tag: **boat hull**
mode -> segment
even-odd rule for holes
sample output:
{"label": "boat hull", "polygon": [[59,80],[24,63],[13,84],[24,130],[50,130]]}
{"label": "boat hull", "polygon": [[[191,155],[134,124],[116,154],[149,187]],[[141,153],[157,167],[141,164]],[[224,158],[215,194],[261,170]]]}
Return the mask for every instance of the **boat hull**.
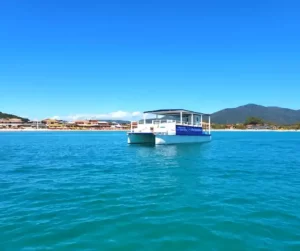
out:
{"label": "boat hull", "polygon": [[176,144],[191,143],[202,143],[211,141],[211,137],[210,135],[192,136],[174,135],[156,135],[155,140],[155,144],[158,145]]}
{"label": "boat hull", "polygon": [[202,143],[211,141],[211,135],[190,136],[184,135],[156,135],[152,133],[128,133],[128,144],[146,144],[165,145],[172,144],[193,143]]}
{"label": "boat hull", "polygon": [[128,133],[128,144],[155,144],[155,135],[152,133]]}

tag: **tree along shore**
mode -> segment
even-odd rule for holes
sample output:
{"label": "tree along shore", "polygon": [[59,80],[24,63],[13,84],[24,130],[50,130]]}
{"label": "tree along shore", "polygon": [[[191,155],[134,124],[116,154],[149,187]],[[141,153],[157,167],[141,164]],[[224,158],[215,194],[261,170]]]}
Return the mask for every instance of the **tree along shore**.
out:
{"label": "tree along shore", "polygon": [[260,118],[254,117],[248,117],[244,123],[234,124],[212,124],[212,129],[216,129],[223,130],[227,129],[248,130],[300,130],[300,122],[292,125],[278,125],[274,123],[265,121]]}

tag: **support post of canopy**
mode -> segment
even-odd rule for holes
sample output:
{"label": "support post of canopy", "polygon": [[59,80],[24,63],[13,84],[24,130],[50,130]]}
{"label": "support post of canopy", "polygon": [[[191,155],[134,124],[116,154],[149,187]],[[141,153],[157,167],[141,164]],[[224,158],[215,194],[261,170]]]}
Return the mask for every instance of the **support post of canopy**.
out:
{"label": "support post of canopy", "polygon": [[209,126],[208,124],[209,135],[210,133],[211,135],[211,118],[209,114],[208,119]]}
{"label": "support post of canopy", "polygon": [[158,118],[158,114],[156,114],[156,116],[155,120],[152,120],[152,124],[155,124]]}
{"label": "support post of canopy", "polygon": [[144,120],[144,126],[146,123],[146,114],[145,113],[143,114]]}
{"label": "support post of canopy", "polygon": [[201,113],[200,119],[200,123],[202,124],[200,124],[202,128],[203,126],[203,115]]}
{"label": "support post of canopy", "polygon": [[182,126],[183,120],[183,116],[181,115],[183,115],[181,111],[180,113],[180,123]]}
{"label": "support post of canopy", "polygon": [[194,114],[192,112],[191,117],[191,124],[193,127],[194,123],[194,117],[193,116]]}

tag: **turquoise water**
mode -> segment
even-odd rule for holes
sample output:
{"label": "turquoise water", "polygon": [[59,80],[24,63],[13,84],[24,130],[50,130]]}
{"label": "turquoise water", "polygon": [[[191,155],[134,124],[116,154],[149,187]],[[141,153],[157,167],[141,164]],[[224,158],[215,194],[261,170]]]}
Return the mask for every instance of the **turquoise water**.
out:
{"label": "turquoise water", "polygon": [[300,133],[244,132],[215,132],[213,141],[204,145],[130,146],[126,144],[126,134],[121,132],[21,132],[5,133],[1,132],[0,137],[0,250],[300,250]]}

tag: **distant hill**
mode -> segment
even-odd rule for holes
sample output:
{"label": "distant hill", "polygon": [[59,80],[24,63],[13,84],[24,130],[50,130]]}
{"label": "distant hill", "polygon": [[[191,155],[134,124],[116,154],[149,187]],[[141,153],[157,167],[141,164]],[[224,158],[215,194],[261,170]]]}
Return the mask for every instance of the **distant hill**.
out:
{"label": "distant hill", "polygon": [[0,112],[0,119],[11,119],[13,118],[22,119],[22,121],[30,121],[26,118],[24,118],[11,114],[4,113]]}
{"label": "distant hill", "polygon": [[248,117],[257,117],[262,119],[267,122],[272,122],[272,123],[285,125],[299,123],[300,121],[300,110],[294,110],[285,108],[275,107],[267,107],[254,104],[250,104],[242,106],[235,108],[229,108],[216,112],[212,114],[212,122],[219,124],[229,124],[244,123]]}

